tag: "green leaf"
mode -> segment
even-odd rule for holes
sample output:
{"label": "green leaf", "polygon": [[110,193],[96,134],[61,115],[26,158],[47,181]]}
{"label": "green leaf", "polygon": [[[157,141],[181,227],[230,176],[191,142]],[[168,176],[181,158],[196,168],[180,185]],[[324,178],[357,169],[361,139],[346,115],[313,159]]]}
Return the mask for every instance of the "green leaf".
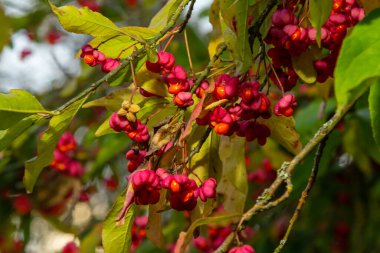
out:
{"label": "green leaf", "polygon": [[277,116],[273,116],[268,119],[263,120],[262,118],[257,121],[266,125],[270,129],[271,133],[270,137],[276,141],[280,144],[290,152],[294,154],[298,154],[301,150],[302,146],[299,135],[295,128],[295,121],[293,117]]}
{"label": "green leaf", "polygon": [[380,76],[380,65],[378,59],[380,59],[380,33],[373,31],[377,31],[380,24],[380,9],[378,9],[373,11],[358,24],[355,27],[350,35],[344,40],[337,63],[334,74],[335,78],[335,94],[337,101],[338,109],[363,94],[363,93],[372,82],[363,82],[366,80]]}
{"label": "green leaf", "polygon": [[309,5],[310,17],[310,21],[312,25],[317,31],[317,42],[319,46],[321,42],[321,28],[327,20],[331,12],[333,5],[333,1],[329,0],[310,0]]}
{"label": "green leaf", "polygon": [[0,131],[0,151],[4,150],[6,148],[20,135],[36,123],[37,121],[42,119],[42,117],[37,115],[32,115],[30,116],[22,119],[12,127],[8,129]]}
{"label": "green leaf", "polygon": [[1,26],[0,33],[0,52],[1,52],[3,48],[9,41],[11,35],[12,29],[12,27],[9,20],[7,16],[5,16],[3,8],[0,5],[0,22]]}
{"label": "green leaf", "polygon": [[136,75],[136,80],[138,85],[145,90],[151,93],[162,97],[166,97],[169,96],[168,89],[167,91],[167,86],[163,81],[159,74],[156,74],[151,72],[147,70],[145,65],[143,65]]}
{"label": "green leaf", "polygon": [[122,221],[122,224],[117,224],[116,220],[124,202],[125,192],[124,190],[118,197],[112,208],[103,223],[102,240],[103,245],[105,253],[128,253],[130,252],[132,237],[131,231],[134,219],[135,213],[135,207],[133,204],[126,214]]}
{"label": "green leaf", "polygon": [[107,108],[107,110],[114,112],[114,111],[118,111],[121,107],[122,102],[129,99],[131,94],[131,89],[129,88],[122,88],[117,90],[116,90],[105,96],[88,102],[83,105],[83,108],[99,107],[103,107]]}
{"label": "green leaf", "polygon": [[185,252],[185,250],[187,246],[190,242],[193,237],[193,233],[197,227],[204,225],[215,224],[219,224],[229,222],[241,216],[241,214],[237,213],[216,213],[215,215],[208,217],[200,218],[194,221],[186,232],[181,232],[180,237],[176,244],[176,251],[174,252]]}
{"label": "green leaf", "polygon": [[372,85],[370,89],[369,100],[369,107],[371,119],[371,123],[374,139],[378,147],[380,148],[380,80],[378,79],[377,79],[375,84]]}
{"label": "green leaf", "polygon": [[70,32],[83,34],[87,34],[91,35],[95,37],[102,36],[111,36],[122,35],[119,27],[115,25],[112,21],[105,17],[101,14],[93,11],[87,8],[78,8],[74,6],[68,6],[57,7],[49,1],[52,11],[55,13],[64,29]]}
{"label": "green leaf", "polygon": [[316,82],[317,73],[314,67],[313,61],[316,59],[314,50],[308,50],[298,56],[292,56],[291,58],[293,67],[298,76],[306,83],[311,84]]}
{"label": "green leaf", "polygon": [[221,159],[223,167],[222,175],[219,183],[217,187],[217,192],[224,195],[224,201],[223,205],[225,210],[228,212],[244,213],[243,212],[248,191],[248,185],[246,168],[245,161],[245,144],[246,142],[244,138],[236,137],[226,137],[224,135],[221,139],[221,143],[219,147],[219,155]]}
{"label": "green leaf", "polygon": [[[95,38],[89,42],[87,43],[93,47],[96,47],[108,57],[113,58],[114,58],[118,57],[122,59],[127,57],[131,55],[135,48],[141,48],[141,45],[132,40],[130,37],[126,36],[118,36],[116,37],[112,35],[110,36],[100,36]],[[79,52],[78,55],[79,57]]]}
{"label": "green leaf", "polygon": [[102,227],[99,223],[94,226],[93,227],[89,233],[85,235],[86,236],[82,239],[81,240],[80,247],[80,251],[78,252],[85,253],[95,253],[96,248],[99,244],[101,241],[101,237]]}
{"label": "green leaf", "polygon": [[54,159],[53,153],[56,146],[61,136],[68,127],[70,125],[71,121],[88,97],[85,97],[80,100],[76,101],[67,108],[59,115],[52,117],[49,123],[49,127],[42,135],[38,143],[37,150],[37,156],[30,160],[25,163],[25,168],[24,183],[25,187],[28,192],[32,192],[35,184],[39,175],[42,171],[44,167],[48,166]]}
{"label": "green leaf", "polygon": [[146,119],[158,110],[165,106],[165,105],[169,104],[169,101],[167,99],[163,98],[153,97],[149,97],[151,98],[147,98],[140,103],[139,104],[140,108],[141,108],[139,112],[138,111],[137,116],[140,120],[144,120]]}
{"label": "green leaf", "polygon": [[30,93],[24,90],[16,89],[11,89],[9,94],[0,93],[0,111],[5,111],[21,113],[27,113],[31,114],[38,113],[45,113],[52,114],[48,111],[46,111],[36,98]]}
{"label": "green leaf", "polygon": [[226,25],[222,25],[222,28],[224,28],[224,35],[228,48],[232,53],[235,57],[234,58],[237,62],[237,69],[239,73],[245,73],[250,67],[252,61],[252,57],[249,45],[248,36],[248,14],[249,0],[241,0],[237,1],[233,0],[220,0],[220,12]]}
{"label": "green leaf", "polygon": [[6,111],[0,111],[0,119],[7,119],[5,120],[0,120],[0,130],[4,130],[12,127],[18,122],[22,119],[29,115],[29,114],[22,113],[18,113]]}
{"label": "green leaf", "polygon": [[149,28],[152,28],[160,30],[164,28],[168,23],[174,11],[179,8],[179,7],[182,2],[182,0],[169,0],[166,4],[151,20],[150,25],[149,23]]}
{"label": "green leaf", "polygon": [[[211,131],[207,139],[202,146],[199,152],[193,156],[190,160],[189,168],[203,181],[211,177],[215,178],[216,180],[220,180],[221,175],[222,171],[222,162],[219,156],[219,152],[220,136],[215,133],[215,131]],[[205,131],[205,127],[195,126],[188,143],[191,144],[190,148],[195,148],[198,144]],[[198,182],[198,178],[191,174],[189,176]]]}
{"label": "green leaf", "polygon": [[55,13],[64,29],[70,32],[82,34],[86,34],[91,35],[95,37],[103,36],[128,36],[132,39],[141,43],[145,43],[145,38],[150,38],[155,35],[156,31],[152,29],[140,27],[126,27],[120,28],[114,24],[111,20],[99,13],[91,10],[86,7],[82,8],[78,8],[74,6],[67,6],[57,7],[49,1],[52,11]]}
{"label": "green leaf", "polygon": [[116,133],[115,130],[112,129],[109,124],[109,121],[111,117],[110,115],[109,117],[107,117],[105,121],[99,126],[95,133],[95,134],[96,137],[100,137],[109,134]]}

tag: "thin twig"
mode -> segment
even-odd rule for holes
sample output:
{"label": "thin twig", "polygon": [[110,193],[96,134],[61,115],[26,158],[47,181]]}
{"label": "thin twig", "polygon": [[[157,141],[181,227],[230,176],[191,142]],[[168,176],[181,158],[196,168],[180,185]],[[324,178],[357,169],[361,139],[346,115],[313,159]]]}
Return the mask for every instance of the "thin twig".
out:
{"label": "thin twig", "polygon": [[219,58],[221,55],[227,48],[226,44],[222,43],[218,45],[216,53],[214,55],[207,66],[202,72],[200,76],[198,78],[191,91],[193,94],[197,88],[204,79],[205,78],[207,77],[210,72],[211,68],[213,68],[215,63]]}
{"label": "thin twig", "polygon": [[230,244],[232,243],[235,237],[236,233],[234,232],[230,233],[229,235],[224,241],[213,253],[223,253],[227,252],[228,249]]}
{"label": "thin twig", "polygon": [[198,145],[192,149],[186,159],[185,163],[188,163],[191,158],[200,151],[203,145],[206,141],[210,134],[212,130],[211,126],[210,128],[209,126],[206,131],[203,135],[199,141]]}
{"label": "thin twig", "polygon": [[189,64],[190,68],[190,70],[193,76],[194,76],[193,66],[190,52],[188,40],[187,36],[187,32],[188,31],[184,30],[184,36],[186,49],[188,57]]}
{"label": "thin twig", "polygon": [[180,30],[179,28],[179,33],[180,33],[186,28],[187,24],[191,17],[195,2],[197,1],[195,0],[191,0],[191,5],[190,3],[189,9],[186,15],[184,22],[182,24]]}
{"label": "thin twig", "polygon": [[[314,136],[298,154],[289,162],[284,162],[279,170],[279,174],[282,174],[282,176],[278,176],[274,182],[272,183],[270,187],[266,189],[258,199],[254,206],[250,209],[243,215],[239,224],[240,228],[244,221],[248,221],[256,214],[260,212],[262,208],[267,209],[268,206],[273,207],[282,202],[287,197],[282,197],[281,201],[276,200],[271,202],[270,201],[273,196],[277,190],[284,181],[284,178],[288,178],[294,170],[297,165],[328,135],[335,127],[348,111],[354,104],[357,100],[353,100],[344,106],[340,107],[336,112],[332,118],[321,126]],[[291,194],[292,188],[291,186],[287,188],[287,195]]]}
{"label": "thin twig", "polygon": [[263,11],[259,16],[254,24],[248,29],[249,35],[249,42],[251,49],[252,52],[253,50],[253,46],[255,39],[259,36],[261,36],[260,31],[260,29],[265,20],[273,8],[276,6],[279,1],[280,0],[271,0],[269,1],[268,1],[267,5]]}
{"label": "thin twig", "polygon": [[285,245],[292,229],[299,216],[303,206],[305,203],[314,184],[315,183],[319,168],[320,161],[326,144],[327,136],[319,143],[318,148],[314,159],[314,163],[312,169],[311,174],[308,180],[308,183],[306,187],[303,191],[301,196],[299,200],[295,211],[289,223],[289,225],[285,234],[283,238],[278,246],[275,250],[274,253],[279,253]]}

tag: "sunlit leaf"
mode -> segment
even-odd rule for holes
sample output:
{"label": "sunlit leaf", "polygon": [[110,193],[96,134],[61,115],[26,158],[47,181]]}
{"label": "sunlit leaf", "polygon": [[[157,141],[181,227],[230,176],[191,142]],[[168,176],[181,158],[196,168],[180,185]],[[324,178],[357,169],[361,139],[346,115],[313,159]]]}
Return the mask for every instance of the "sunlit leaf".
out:
{"label": "sunlit leaf", "polygon": [[74,6],[70,6],[68,5],[60,7],[57,7],[49,1],[52,10],[57,16],[61,24],[67,31],[75,33],[83,34],[87,34],[91,35],[95,37],[102,36],[127,36],[136,41],[143,43],[148,39],[155,35],[156,31],[149,28],[139,27],[126,27],[120,28],[114,24],[111,20],[101,14],[102,13],[95,12],[86,7],[82,8],[78,8]]}
{"label": "sunlit leaf", "polygon": [[117,90],[116,90],[105,96],[88,102],[83,105],[83,108],[100,107],[104,107],[108,109],[110,111],[118,111],[121,107],[122,102],[129,99],[131,94],[131,89],[129,88],[122,88]]}
{"label": "sunlit leaf", "polygon": [[229,50],[234,56],[234,58],[237,62],[237,66],[239,73],[244,73],[248,70],[250,66],[252,61],[252,57],[249,45],[248,38],[248,15],[249,1],[247,0],[233,1],[235,0],[220,0],[220,12],[223,17],[224,24],[222,24],[222,29],[224,32],[224,38]]}
{"label": "sunlit leaf", "polygon": [[243,212],[248,191],[248,185],[246,168],[245,161],[245,144],[246,142],[244,138],[236,137],[227,137],[223,136],[221,139],[221,143],[219,149],[219,155],[221,159],[223,167],[222,175],[217,187],[217,192],[223,194],[223,203],[224,209],[228,212],[244,213]]}
{"label": "sunlit leaf", "polygon": [[93,227],[91,231],[81,240],[80,247],[80,252],[83,253],[95,253],[96,248],[99,244],[101,241],[101,237],[102,227],[100,223],[99,223],[94,226]]}
{"label": "sunlit leaf", "polygon": [[315,54],[313,50],[308,50],[298,56],[292,56],[291,58],[293,66],[294,69],[297,74],[305,83],[309,83],[310,84],[315,82],[316,81],[317,73],[314,67]]}
{"label": "sunlit leaf", "polygon": [[117,197],[117,198],[112,208],[103,222],[102,241],[105,253],[127,253],[131,252],[132,233],[131,232],[135,214],[135,206],[132,205],[126,214],[121,223],[116,223],[116,220],[123,205],[124,201],[125,191]]}
{"label": "sunlit leaf", "polygon": [[140,120],[144,120],[150,116],[152,116],[152,114],[157,112],[158,110],[162,108],[166,105],[170,103],[167,99],[163,98],[153,97],[149,97],[151,98],[147,98],[140,103],[139,104],[140,108],[141,108],[139,112],[138,111],[137,116]]}
{"label": "sunlit leaf", "polygon": [[156,74],[151,72],[147,70],[145,65],[143,65],[136,75],[136,79],[138,86],[144,89],[144,90],[156,95],[163,97],[169,96],[169,95],[166,84],[163,81],[159,74]]}
{"label": "sunlit leaf", "polygon": [[151,28],[158,29],[160,30],[165,27],[168,23],[173,12],[178,9],[178,8],[182,2],[182,0],[169,0],[165,5],[151,20],[149,26]]}
{"label": "sunlit leaf", "polygon": [[37,113],[48,113],[34,96],[30,93],[24,90],[16,89],[12,89],[9,94],[0,93],[0,111],[4,111],[30,114]]}
{"label": "sunlit leaf", "polygon": [[70,125],[71,121],[86,100],[87,96],[77,101],[72,104],[67,108],[59,115],[52,117],[49,123],[49,127],[42,135],[38,143],[37,151],[37,156],[30,160],[25,163],[25,168],[24,183],[25,187],[28,192],[32,192],[38,177],[42,171],[44,167],[48,166],[52,162],[54,158],[53,152],[61,136],[64,132]]}
{"label": "sunlit leaf", "polygon": [[356,25],[351,34],[347,36],[343,43],[334,73],[335,79],[335,94],[339,108],[363,94],[364,92],[374,81],[364,82],[366,80],[380,76],[380,65],[378,61],[380,57],[380,33],[372,31],[376,31],[380,25],[380,8],[371,12],[357,25]]}
{"label": "sunlit leaf", "polygon": [[296,154],[300,152],[302,148],[302,143],[301,145],[300,137],[295,128],[295,122],[293,117],[277,116],[274,115],[268,119],[263,120],[262,118],[257,121],[264,124],[269,128],[271,132],[270,138],[271,137],[280,144],[290,152]]}

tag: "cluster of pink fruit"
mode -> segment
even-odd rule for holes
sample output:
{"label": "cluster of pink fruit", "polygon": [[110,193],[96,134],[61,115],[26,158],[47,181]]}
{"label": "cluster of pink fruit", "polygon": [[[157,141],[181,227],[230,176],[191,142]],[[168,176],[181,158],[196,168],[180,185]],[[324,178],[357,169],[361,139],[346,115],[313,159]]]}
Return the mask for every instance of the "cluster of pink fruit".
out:
{"label": "cluster of pink fruit", "polygon": [[[317,29],[310,27],[304,27],[300,24],[303,22],[298,20],[294,13],[298,7],[293,1],[286,1],[284,5],[279,5],[277,10],[272,17],[272,25],[265,40],[266,44],[275,45],[267,52],[272,61],[276,73],[272,72],[270,78],[281,90],[288,91],[294,87],[299,78],[293,68],[291,56],[298,56],[317,43]],[[356,0],[334,0],[332,11],[327,21],[322,27],[320,32],[321,46],[326,49],[328,53],[321,58],[314,61],[314,68],[317,74],[317,81],[321,83],[325,82],[329,76],[333,77],[333,73],[341,45],[349,27],[352,27],[364,18],[364,10]]]}
{"label": "cluster of pink fruit", "polygon": [[159,168],[155,171],[147,169],[145,170],[137,170],[129,176],[129,181],[132,186],[132,190],[127,193],[126,202],[128,206],[133,203],[140,205],[156,204],[160,198],[160,190],[164,189],[168,190],[168,198],[171,208],[178,211],[193,210],[196,206],[198,197],[205,202],[209,198],[215,198],[216,194],[216,180],[212,178],[207,179],[198,187],[194,180],[183,174],[174,174],[176,175],[169,174],[164,168]]}
{"label": "cluster of pink fruit", "polygon": [[[262,145],[266,143],[266,139],[270,134],[269,128],[263,124],[257,122],[256,119],[260,117],[267,119],[271,116],[271,112],[270,101],[266,94],[260,91],[260,84],[257,80],[241,82],[238,77],[227,75],[229,74],[222,74],[214,81],[214,88],[210,90],[210,86],[207,80],[203,80],[195,90],[195,94],[198,98],[202,98],[205,94],[206,90],[211,94],[205,102],[205,106],[221,100],[227,100],[228,106],[217,106],[211,110],[203,112],[195,121],[200,125],[208,125],[214,129],[217,134],[230,136],[235,133],[239,136],[244,137],[249,141],[257,139],[258,143]],[[179,65],[175,65],[175,59],[173,55],[167,52],[158,52],[158,61],[154,63],[147,61],[146,66],[148,70],[154,73],[159,73],[167,85],[169,93],[174,95],[173,99],[173,103],[179,107],[184,108],[194,104],[192,92],[194,80],[188,78],[185,69]],[[274,113],[278,116],[282,115],[290,117],[293,113],[293,109],[296,104],[294,95],[287,94],[277,102],[274,108]],[[139,90],[143,95],[148,97],[153,95],[141,89]]]}
{"label": "cluster of pink fruit", "polygon": [[161,74],[162,79],[164,80],[168,87],[168,92],[173,95],[173,103],[181,108],[185,108],[194,104],[194,101],[192,97],[191,89],[193,85],[193,80],[188,78],[185,69],[180,65],[175,65],[175,59],[173,55],[167,52],[161,52],[163,51],[157,53],[158,60],[154,63],[147,61],[146,64],[147,69],[152,72]]}
{"label": "cluster of pink fruit", "polygon": [[54,151],[54,159],[50,166],[60,172],[70,176],[79,177],[83,176],[85,170],[81,163],[74,158],[74,153],[77,148],[77,143],[74,136],[70,132],[65,132],[61,137]]}
{"label": "cluster of pink fruit", "polygon": [[83,58],[84,62],[88,64],[89,66],[94,67],[98,65],[101,65],[101,70],[105,73],[109,73],[120,65],[120,60],[118,59],[110,58],[106,58],[106,56],[100,51],[96,48],[94,48],[90,45],[89,44],[85,44],[82,48],[81,54],[80,57]]}

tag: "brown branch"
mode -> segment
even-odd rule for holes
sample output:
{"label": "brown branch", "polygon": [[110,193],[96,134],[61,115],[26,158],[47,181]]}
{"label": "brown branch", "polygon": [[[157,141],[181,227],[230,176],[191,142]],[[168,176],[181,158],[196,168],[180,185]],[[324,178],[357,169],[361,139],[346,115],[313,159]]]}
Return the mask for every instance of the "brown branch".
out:
{"label": "brown branch", "polygon": [[289,223],[289,225],[285,234],[283,238],[278,246],[275,250],[274,253],[279,253],[285,245],[292,229],[299,216],[303,206],[305,203],[314,184],[315,183],[319,168],[320,161],[322,157],[323,151],[325,147],[327,139],[327,135],[319,144],[318,147],[314,160],[314,162],[310,177],[309,176],[308,182],[306,187],[303,191],[299,200],[295,211]]}
{"label": "brown branch", "polygon": [[187,24],[191,17],[192,13],[196,0],[191,0],[191,5],[190,3],[189,9],[186,15],[185,19],[180,28],[178,32],[180,33],[186,28]]}
{"label": "brown branch", "polygon": [[192,157],[200,151],[204,143],[205,143],[209,136],[212,130],[213,129],[209,127],[203,135],[200,140],[196,147],[193,148],[190,152],[186,159],[185,163],[188,163]]}
{"label": "brown branch", "polygon": [[249,37],[249,42],[251,49],[251,53],[253,50],[253,45],[256,38],[261,37],[260,29],[265,20],[273,8],[278,4],[279,0],[269,0],[266,7],[265,8],[261,13],[254,24],[248,29]]}

